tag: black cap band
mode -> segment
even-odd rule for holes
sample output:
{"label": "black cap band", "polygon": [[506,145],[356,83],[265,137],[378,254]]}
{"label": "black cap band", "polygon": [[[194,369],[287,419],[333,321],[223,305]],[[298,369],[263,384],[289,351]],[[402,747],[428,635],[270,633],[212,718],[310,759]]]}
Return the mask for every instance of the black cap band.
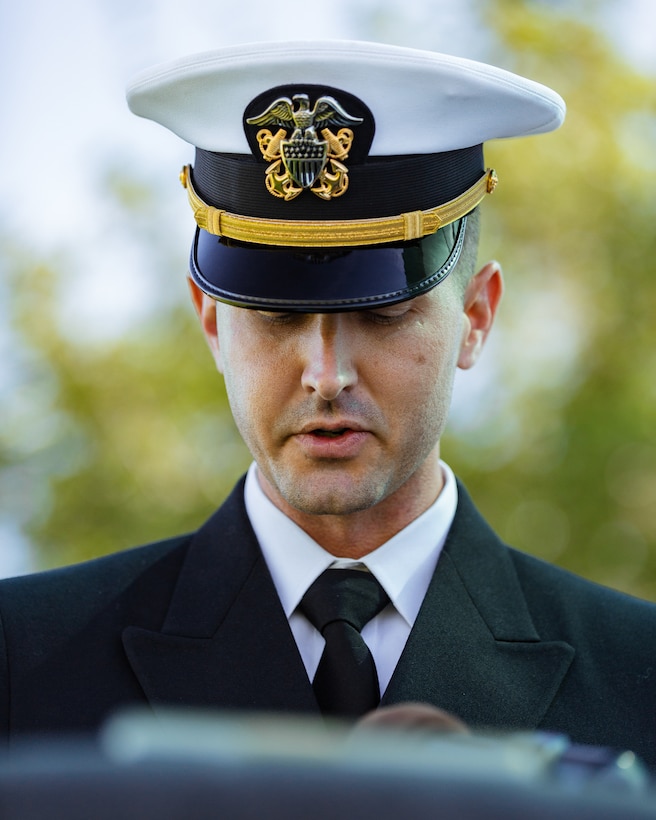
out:
{"label": "black cap band", "polygon": [[362,165],[352,165],[349,170],[350,179],[348,195],[326,201],[310,195],[287,201],[272,197],[263,184],[263,163],[252,156],[237,154],[221,154],[196,148],[196,157],[192,175],[194,187],[204,201],[227,212],[266,219],[335,220],[382,218],[399,215],[409,211],[421,211],[430,209],[455,199],[478,180],[484,172],[483,146],[476,145],[469,148],[433,154],[386,157],[371,157]]}

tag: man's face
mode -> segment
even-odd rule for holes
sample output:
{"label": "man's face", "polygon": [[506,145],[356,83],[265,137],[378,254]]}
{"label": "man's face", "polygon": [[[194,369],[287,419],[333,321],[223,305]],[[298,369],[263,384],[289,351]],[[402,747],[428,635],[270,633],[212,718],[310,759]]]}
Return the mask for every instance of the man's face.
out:
{"label": "man's face", "polygon": [[[260,468],[264,488],[276,504],[312,515],[346,515],[373,507],[400,494],[410,497],[429,496],[426,506],[436,497],[442,482],[437,467],[440,437],[446,423],[456,366],[471,367],[482,342],[479,318],[471,316],[454,282],[448,280],[430,292],[407,302],[374,310],[332,314],[274,313],[204,303],[204,327],[218,366],[224,375],[230,404],[238,429]],[[212,329],[211,312],[216,308],[216,328]]]}

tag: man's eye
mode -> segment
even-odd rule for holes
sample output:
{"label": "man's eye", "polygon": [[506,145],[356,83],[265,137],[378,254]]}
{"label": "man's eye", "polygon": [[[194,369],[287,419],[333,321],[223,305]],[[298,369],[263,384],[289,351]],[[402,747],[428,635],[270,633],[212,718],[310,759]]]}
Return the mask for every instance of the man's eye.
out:
{"label": "man's eye", "polygon": [[256,311],[257,315],[263,319],[269,324],[277,325],[280,324],[286,324],[293,320],[298,314],[292,313],[287,313],[275,311],[265,311],[259,310]]}
{"label": "man's eye", "polygon": [[376,311],[367,311],[367,316],[374,324],[390,325],[398,322],[404,318],[408,312],[408,309],[404,307],[395,307],[387,309],[383,309]]}

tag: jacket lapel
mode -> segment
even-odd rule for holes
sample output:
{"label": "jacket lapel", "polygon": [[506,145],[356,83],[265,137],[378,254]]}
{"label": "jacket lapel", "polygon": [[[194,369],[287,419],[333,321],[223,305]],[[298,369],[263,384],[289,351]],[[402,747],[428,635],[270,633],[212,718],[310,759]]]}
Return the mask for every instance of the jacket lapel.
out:
{"label": "jacket lapel", "polygon": [[[132,626],[123,631],[123,643],[130,664],[153,707],[181,704],[201,707],[318,713],[317,705],[300,656],[245,511],[242,482],[215,515],[193,536],[161,633]],[[416,622],[383,700],[383,704],[412,700],[431,703],[453,713],[474,727],[535,728],[548,708],[575,654],[569,643],[541,641],[532,622],[509,552],[479,515],[463,487],[459,485],[459,503],[456,517]]]}
{"label": "jacket lapel", "polygon": [[243,483],[239,483],[223,507],[193,536],[161,633],[132,626],[123,631],[123,643],[130,664],[152,706],[181,704],[202,707],[281,711],[317,711],[317,705],[297,648],[246,514],[243,502]]}
{"label": "jacket lapel", "polygon": [[574,649],[565,642],[541,641],[535,629],[508,550],[479,515],[463,487],[459,485],[458,511],[425,599],[398,665],[383,698],[383,704],[412,700],[429,702],[456,715],[473,727],[536,728],[549,706],[574,656]]}

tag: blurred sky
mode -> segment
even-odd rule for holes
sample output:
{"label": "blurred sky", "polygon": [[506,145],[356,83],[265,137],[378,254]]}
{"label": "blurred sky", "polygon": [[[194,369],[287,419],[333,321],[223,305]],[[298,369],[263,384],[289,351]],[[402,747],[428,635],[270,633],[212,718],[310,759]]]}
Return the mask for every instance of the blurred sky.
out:
{"label": "blurred sky", "polygon": [[[170,190],[180,217],[170,228],[180,232],[181,247],[189,241],[191,223],[185,197],[176,180],[180,166],[192,159],[191,148],[157,125],[134,117],[125,105],[124,88],[133,74],[156,63],[198,51],[241,42],[310,38],[370,39],[485,59],[486,34],[472,26],[471,0],[334,0],[329,4],[295,0],[195,3],[179,0],[0,0],[0,79],[2,90],[0,213],[3,234],[39,256],[74,247],[82,299],[94,294],[97,313],[69,308],[71,332],[82,334],[120,333],[125,324],[138,319],[142,296],[128,249],[103,243],[103,227],[98,218],[103,169],[113,166],[138,169],[146,180],[170,176]],[[648,73],[656,74],[656,3],[652,0],[541,0],[546,5],[584,14],[591,8],[603,10],[599,24],[627,59]],[[24,571],[30,565],[25,545],[15,533],[4,532],[0,520],[0,575]],[[2,272],[0,268],[0,391],[11,389],[11,339],[2,315]]]}

